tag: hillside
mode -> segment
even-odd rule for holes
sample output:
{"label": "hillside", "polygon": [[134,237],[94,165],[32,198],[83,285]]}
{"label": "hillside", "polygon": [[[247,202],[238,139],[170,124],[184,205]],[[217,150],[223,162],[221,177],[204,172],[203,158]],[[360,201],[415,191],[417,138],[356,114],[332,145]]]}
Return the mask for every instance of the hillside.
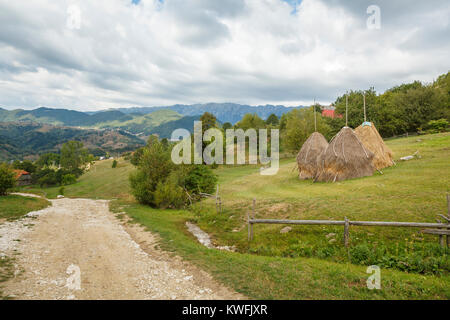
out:
{"label": "hillside", "polygon": [[89,151],[95,155],[103,155],[107,152],[114,154],[134,150],[144,144],[144,141],[122,130],[87,130],[67,127],[63,127],[27,122],[14,122],[0,123],[0,160],[9,160],[29,158],[31,159],[35,158],[40,154],[51,152],[58,152],[62,144],[70,140],[82,141]]}

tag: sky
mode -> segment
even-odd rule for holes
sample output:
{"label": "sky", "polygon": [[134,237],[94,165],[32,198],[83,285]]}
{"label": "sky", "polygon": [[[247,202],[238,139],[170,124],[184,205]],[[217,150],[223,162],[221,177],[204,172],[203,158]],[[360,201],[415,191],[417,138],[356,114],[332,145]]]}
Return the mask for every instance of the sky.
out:
{"label": "sky", "polygon": [[314,99],[322,103],[330,103],[347,90],[375,88],[378,93],[399,84],[416,80],[430,82],[450,70],[450,1],[376,0],[158,0],[34,0],[20,1],[0,0],[0,107],[8,109],[30,109],[42,106],[87,111],[121,107],[226,102],[255,105],[278,104],[289,106],[311,104]]}

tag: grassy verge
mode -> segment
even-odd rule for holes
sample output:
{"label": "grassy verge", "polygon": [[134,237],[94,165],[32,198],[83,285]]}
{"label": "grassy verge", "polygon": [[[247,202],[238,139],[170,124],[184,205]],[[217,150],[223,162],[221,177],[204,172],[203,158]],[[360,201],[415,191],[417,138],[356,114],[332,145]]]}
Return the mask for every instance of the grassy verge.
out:
{"label": "grassy verge", "polygon": [[3,300],[8,299],[8,296],[4,296],[2,289],[2,283],[13,277],[14,273],[14,269],[13,260],[10,258],[6,256],[0,256],[0,300]]}
{"label": "grassy verge", "polygon": [[319,259],[309,258],[297,258],[267,257],[255,255],[220,251],[203,247],[187,232],[184,223],[192,218],[192,213],[184,211],[157,210],[135,204],[116,201],[112,203],[112,210],[119,212],[124,211],[137,222],[145,226],[150,230],[157,233],[161,236],[163,249],[175,252],[185,259],[194,263],[214,275],[216,279],[252,299],[450,299],[449,277],[442,277],[426,276],[383,269],[381,273],[382,290],[369,290],[366,286],[367,275],[365,267],[331,262]]}
{"label": "grassy verge", "polygon": [[46,208],[50,204],[47,200],[38,198],[25,197],[14,195],[9,195],[7,196],[0,197],[0,221],[4,219],[8,220],[12,220],[17,219],[22,217],[26,214],[33,211],[37,211]]}

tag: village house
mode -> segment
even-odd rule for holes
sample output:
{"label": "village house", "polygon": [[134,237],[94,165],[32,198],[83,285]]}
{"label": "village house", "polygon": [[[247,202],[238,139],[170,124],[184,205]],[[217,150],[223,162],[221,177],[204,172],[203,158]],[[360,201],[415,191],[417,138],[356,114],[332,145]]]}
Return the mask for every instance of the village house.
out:
{"label": "village house", "polygon": [[18,187],[19,186],[31,185],[32,183],[32,178],[30,173],[26,171],[22,170],[14,170],[16,176],[15,176]]}

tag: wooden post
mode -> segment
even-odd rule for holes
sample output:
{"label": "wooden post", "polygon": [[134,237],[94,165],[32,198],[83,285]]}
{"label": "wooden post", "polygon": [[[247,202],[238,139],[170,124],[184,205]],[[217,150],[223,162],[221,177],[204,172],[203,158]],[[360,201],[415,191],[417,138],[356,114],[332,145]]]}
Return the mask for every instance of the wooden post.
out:
{"label": "wooden post", "polygon": [[221,198],[219,195],[219,213],[222,213],[222,205]]}
{"label": "wooden post", "polygon": [[215,197],[216,201],[215,205],[216,203],[216,213],[217,213],[219,212],[218,207],[218,199],[219,201],[218,197],[219,199],[218,193],[219,195],[219,187],[217,183],[216,190],[216,195]]}
{"label": "wooden post", "polygon": [[364,122],[366,122],[366,104],[365,93],[363,94],[364,106]]}
{"label": "wooden post", "polygon": [[348,92],[346,95],[346,128],[348,125]]}
{"label": "wooden post", "polygon": [[251,241],[253,238],[253,225],[254,224],[250,223],[250,216],[248,212],[247,213],[248,229],[248,241]]}
{"label": "wooden post", "polygon": [[[450,220],[450,195],[448,192],[446,196],[447,200],[447,216]],[[447,247],[449,247],[450,245],[450,237],[448,234],[446,237]]]}
{"label": "wooden post", "polygon": [[347,247],[348,249],[349,243],[349,228],[350,224],[348,219],[345,216],[344,233],[344,241],[345,247]]}
{"label": "wooden post", "polygon": [[255,217],[255,208],[256,200],[254,197],[253,201],[252,210],[252,219],[256,218]]}

